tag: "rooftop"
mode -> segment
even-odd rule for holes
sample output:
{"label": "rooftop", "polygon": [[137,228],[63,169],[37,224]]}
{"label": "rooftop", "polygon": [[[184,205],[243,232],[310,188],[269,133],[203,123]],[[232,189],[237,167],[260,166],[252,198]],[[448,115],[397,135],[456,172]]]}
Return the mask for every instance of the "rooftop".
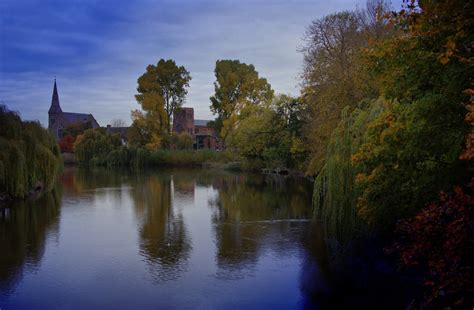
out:
{"label": "rooftop", "polygon": [[194,121],[194,125],[197,126],[207,126],[207,123],[211,120],[207,120],[195,119]]}

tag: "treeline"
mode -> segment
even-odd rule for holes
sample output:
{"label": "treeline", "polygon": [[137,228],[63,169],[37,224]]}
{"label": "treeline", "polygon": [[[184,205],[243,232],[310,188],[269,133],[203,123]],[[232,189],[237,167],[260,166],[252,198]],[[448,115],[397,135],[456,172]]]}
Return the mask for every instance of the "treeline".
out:
{"label": "treeline", "polygon": [[62,169],[62,161],[58,145],[52,136],[37,122],[22,121],[20,117],[15,112],[9,111],[3,104],[0,108],[0,200],[11,198],[22,198],[37,190],[51,190],[56,180]]}
{"label": "treeline", "polygon": [[[438,191],[449,191],[455,184],[467,184],[472,166],[472,157],[466,145],[472,129],[467,109],[471,104],[472,54],[467,50],[473,36],[466,28],[472,20],[464,12],[466,4],[459,2],[421,2],[420,6],[410,5],[400,13],[389,13],[379,1],[373,11],[387,18],[368,23],[360,12],[347,12],[331,15],[314,22],[308,29],[309,40],[305,52],[305,95],[313,122],[307,124],[312,129],[307,137],[313,147],[308,169],[317,176],[315,184],[315,202],[319,213],[329,222],[350,216],[354,222],[360,220],[369,226],[391,230],[398,219],[412,215],[429,202],[436,199]],[[344,52],[348,54],[335,62],[327,47]],[[326,118],[321,117],[334,110],[343,111]],[[333,75],[321,78],[321,68]],[[350,40],[351,36],[367,38],[365,45],[360,39]],[[336,70],[354,62],[343,72]],[[453,15],[456,19],[456,26],[449,22]],[[364,64],[352,70],[358,62]],[[339,31],[333,32],[335,22]],[[347,42],[355,42],[353,47]],[[359,86],[356,81],[364,81]]]}
{"label": "treeline", "polygon": [[386,4],[380,1],[369,1],[365,11],[341,12],[314,21],[307,29],[306,38],[302,96],[307,108],[303,129],[304,145],[308,145],[307,172],[316,176],[313,201],[317,215],[324,220],[330,232],[339,236],[352,235],[362,231],[393,236],[394,231],[401,236],[392,251],[399,254],[401,267],[415,267],[424,277],[425,295],[413,302],[413,307],[464,307],[472,305],[472,282],[464,279],[472,278],[472,253],[474,246],[467,236],[474,226],[472,184],[468,186],[473,170],[472,152],[474,109],[472,82],[474,61],[472,50],[474,35],[472,30],[474,5],[472,1],[408,1],[400,12],[390,12]]}

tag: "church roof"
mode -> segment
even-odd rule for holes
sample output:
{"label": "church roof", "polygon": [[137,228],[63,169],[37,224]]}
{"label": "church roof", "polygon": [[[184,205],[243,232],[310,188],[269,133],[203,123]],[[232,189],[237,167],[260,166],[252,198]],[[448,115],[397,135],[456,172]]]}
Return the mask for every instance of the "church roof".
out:
{"label": "church roof", "polygon": [[57,90],[56,79],[54,81],[54,85],[52,99],[50,108],[48,112],[49,113],[61,113],[62,111],[62,110],[60,106],[58,92]]}
{"label": "church roof", "polygon": [[78,113],[63,112],[62,115],[66,121],[67,120],[70,124],[81,122],[81,123],[88,122],[96,122],[96,121],[92,114]]}

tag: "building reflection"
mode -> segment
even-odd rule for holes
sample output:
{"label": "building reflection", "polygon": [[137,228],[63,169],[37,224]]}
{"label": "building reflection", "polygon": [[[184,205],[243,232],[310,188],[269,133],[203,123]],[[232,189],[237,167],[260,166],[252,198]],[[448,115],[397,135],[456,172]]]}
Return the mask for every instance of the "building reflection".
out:
{"label": "building reflection", "polygon": [[0,292],[6,296],[14,292],[16,286],[21,280],[26,269],[34,269],[38,268],[41,262],[45,249],[47,237],[57,235],[59,223],[60,205],[62,195],[61,190],[57,188],[50,193],[46,193],[37,199],[17,202],[7,207],[0,210]]}

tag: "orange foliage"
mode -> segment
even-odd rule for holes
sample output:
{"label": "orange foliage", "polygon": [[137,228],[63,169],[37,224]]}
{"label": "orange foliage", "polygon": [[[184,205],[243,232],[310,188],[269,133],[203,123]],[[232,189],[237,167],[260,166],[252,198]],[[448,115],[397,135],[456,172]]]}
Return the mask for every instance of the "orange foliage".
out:
{"label": "orange foliage", "polygon": [[474,270],[473,266],[474,242],[472,236],[472,232],[474,228],[474,181],[472,181],[464,191],[458,186],[454,187],[453,193],[448,194],[443,192],[439,193],[439,202],[433,202],[414,217],[398,224],[397,229],[400,235],[400,240],[387,252],[397,252],[399,256],[400,266],[404,268],[416,267],[424,273],[424,280],[425,294],[419,308],[429,307],[438,308],[452,307],[467,308],[473,305],[474,288],[473,283]]}
{"label": "orange foliage", "polygon": [[60,147],[61,152],[64,153],[74,153],[74,143],[76,139],[72,135],[68,134],[69,135],[64,136],[58,143]]}

